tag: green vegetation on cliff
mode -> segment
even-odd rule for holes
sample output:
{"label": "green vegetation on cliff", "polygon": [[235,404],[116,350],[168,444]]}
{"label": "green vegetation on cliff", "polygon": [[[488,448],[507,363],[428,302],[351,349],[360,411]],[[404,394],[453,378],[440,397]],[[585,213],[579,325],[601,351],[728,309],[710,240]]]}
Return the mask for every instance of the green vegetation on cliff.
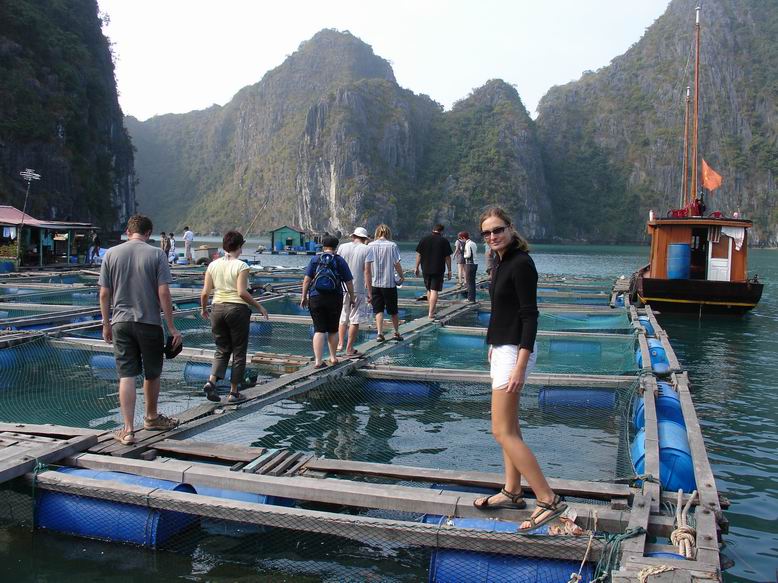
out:
{"label": "green vegetation on cliff", "polygon": [[126,133],[118,104],[110,50],[102,31],[95,0],[14,0],[0,3],[0,176],[0,196],[3,202],[20,206],[24,188],[17,173],[25,167],[35,167],[43,176],[28,207],[31,213],[44,218],[92,220],[106,227],[113,226],[134,209],[132,147]]}

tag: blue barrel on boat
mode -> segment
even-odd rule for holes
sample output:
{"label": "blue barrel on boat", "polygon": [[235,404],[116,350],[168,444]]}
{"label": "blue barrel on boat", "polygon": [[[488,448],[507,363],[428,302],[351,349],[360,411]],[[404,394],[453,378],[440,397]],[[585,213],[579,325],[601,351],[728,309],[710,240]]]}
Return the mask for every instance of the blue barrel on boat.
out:
{"label": "blue barrel on boat", "polygon": [[592,354],[601,355],[601,343],[597,340],[592,341],[586,340],[569,340],[551,339],[549,347],[549,353],[556,353],[581,354]]}
{"label": "blue barrel on boat", "polygon": [[[658,395],[655,400],[658,421],[672,421],[685,427],[685,423],[680,402],[679,396],[669,383],[661,381],[657,383],[658,387]],[[643,398],[638,398],[633,414],[633,426],[638,430],[643,428],[645,424],[644,413],[645,402]]]}
{"label": "blue barrel on boat", "polygon": [[668,245],[667,258],[667,279],[689,279],[690,275],[690,269],[691,247],[689,243],[676,243]]}
{"label": "blue barrel on boat", "polygon": [[650,320],[648,316],[638,316],[638,320],[641,325],[646,331],[649,336],[654,336],[655,332]]}
{"label": "blue barrel on boat", "polygon": [[[209,379],[211,371],[211,365],[206,363],[192,362],[187,362],[184,367],[184,382],[193,384],[206,381]],[[229,383],[231,378],[231,368],[227,367],[225,375],[225,378],[217,382],[216,384]]]}
{"label": "blue barrel on boat", "polygon": [[538,394],[538,403],[541,411],[547,412],[569,407],[612,410],[616,404],[616,390],[606,388],[542,387]]}
{"label": "blue barrel on boat", "polygon": [[[116,542],[130,543],[152,548],[162,545],[173,536],[198,523],[198,518],[184,513],[154,509],[148,507],[92,498],[82,495],[77,496],[53,491],[39,490],[35,506],[35,527],[74,535]],[[187,484],[117,472],[70,468],[58,468],[58,472],[91,479],[118,482],[125,484],[195,494],[195,489]]]}
{"label": "blue barrel on boat", "polygon": [[[686,428],[672,421],[658,421],[658,425],[660,469],[660,481],[663,489],[674,492],[681,488],[686,492],[692,492],[696,487],[693,464],[687,437]],[[645,467],[645,429],[641,429],[636,435],[631,447],[631,454],[636,474],[643,475]]]}
{"label": "blue barrel on boat", "polygon": [[[429,578],[430,583],[460,583],[464,581],[471,583],[495,583],[505,581],[520,581],[524,583],[544,583],[550,581],[568,581],[572,572],[577,572],[580,566],[580,561],[571,561],[443,549],[432,551]],[[462,528],[481,530],[488,532],[517,532],[519,524],[487,519],[455,518],[450,521],[445,517],[432,517],[425,518],[424,522],[436,524],[449,524]],[[583,583],[589,583],[593,577],[592,563],[585,563],[581,573]],[[541,534],[541,529],[537,529],[536,534]]]}
{"label": "blue barrel on boat", "polygon": [[[663,375],[670,373],[670,367],[665,350],[660,340],[649,338],[648,343],[652,371],[656,374]],[[642,368],[643,364],[642,357],[642,352],[639,347],[636,351],[636,363],[639,368]]]}

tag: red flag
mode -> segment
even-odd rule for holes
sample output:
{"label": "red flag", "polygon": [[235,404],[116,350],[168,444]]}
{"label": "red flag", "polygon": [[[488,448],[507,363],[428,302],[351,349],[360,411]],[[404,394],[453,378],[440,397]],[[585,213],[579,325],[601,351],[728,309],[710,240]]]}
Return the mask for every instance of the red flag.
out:
{"label": "red flag", "polygon": [[714,191],[722,185],[723,178],[708,165],[704,159],[702,159],[702,184],[704,188],[710,191]]}

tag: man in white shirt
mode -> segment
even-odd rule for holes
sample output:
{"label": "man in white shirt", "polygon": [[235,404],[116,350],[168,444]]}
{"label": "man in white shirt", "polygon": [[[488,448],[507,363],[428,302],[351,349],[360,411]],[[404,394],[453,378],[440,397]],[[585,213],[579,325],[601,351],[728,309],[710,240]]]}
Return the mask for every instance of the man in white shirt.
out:
{"label": "man in white shirt", "polygon": [[478,253],[477,244],[469,238],[469,233],[465,231],[462,234],[465,240],[463,250],[463,254],[465,262],[465,276],[467,291],[467,298],[469,302],[476,302],[476,274],[478,265],[475,261]]}
{"label": "man in white shirt", "polygon": [[391,230],[387,225],[381,224],[376,227],[375,234],[375,240],[369,244],[373,254],[372,263],[367,264],[371,270],[372,278],[371,301],[376,320],[377,334],[377,341],[382,342],[386,339],[383,334],[384,310],[390,315],[394,330],[393,339],[397,341],[404,340],[399,331],[398,301],[397,284],[402,285],[404,276],[400,260],[399,248],[391,239]]}
{"label": "man in white shirt", "polygon": [[371,298],[372,276],[370,267],[373,261],[373,253],[367,242],[369,235],[364,227],[356,227],[351,235],[352,241],[339,246],[337,252],[348,264],[352,274],[355,297],[354,304],[344,301],[339,323],[339,336],[337,350],[342,350],[347,336],[346,346],[346,356],[351,357],[359,355],[354,346],[358,333],[360,324],[368,322],[370,318],[369,305]]}
{"label": "man in white shirt", "polygon": [[191,264],[193,259],[192,253],[192,249],[194,237],[194,233],[191,231],[189,226],[185,226],[185,232],[183,236],[185,247],[185,257],[187,264]]}

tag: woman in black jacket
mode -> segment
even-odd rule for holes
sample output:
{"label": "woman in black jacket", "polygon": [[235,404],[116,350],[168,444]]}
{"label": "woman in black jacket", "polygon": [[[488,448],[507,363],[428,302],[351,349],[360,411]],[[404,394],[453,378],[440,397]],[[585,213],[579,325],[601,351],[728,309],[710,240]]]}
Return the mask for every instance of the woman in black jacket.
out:
{"label": "woman in black jacket", "polygon": [[536,508],[529,519],[520,525],[522,530],[531,530],[549,522],[563,514],[567,507],[549,486],[535,456],[523,440],[518,420],[520,395],[527,376],[534,365],[535,356],[534,352],[538,321],[537,296],[537,272],[533,261],[528,252],[528,244],[512,226],[509,216],[501,208],[491,208],[480,217],[480,232],[495,255],[495,261],[491,276],[490,294],[492,308],[487,337],[492,385],[491,415],[493,436],[502,448],[505,467],[505,485],[499,493],[474,500],[475,507],[482,510],[502,508],[520,509],[527,506],[522,494],[521,479],[523,475],[536,496]]}

